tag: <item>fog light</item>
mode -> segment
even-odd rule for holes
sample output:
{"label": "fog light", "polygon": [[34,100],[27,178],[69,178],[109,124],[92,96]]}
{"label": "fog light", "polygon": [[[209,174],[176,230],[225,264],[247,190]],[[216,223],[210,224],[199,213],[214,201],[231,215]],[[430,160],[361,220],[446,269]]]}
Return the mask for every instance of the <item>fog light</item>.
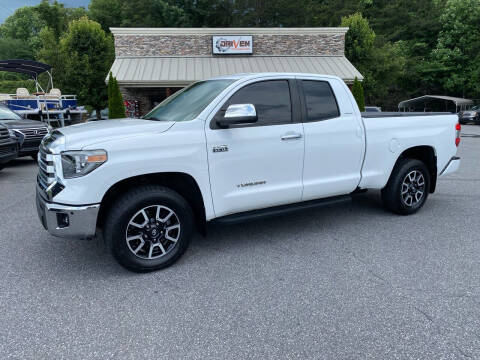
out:
{"label": "fog light", "polygon": [[69,218],[68,214],[61,213],[57,213],[56,216],[57,216],[57,220],[58,228],[65,228],[69,226]]}

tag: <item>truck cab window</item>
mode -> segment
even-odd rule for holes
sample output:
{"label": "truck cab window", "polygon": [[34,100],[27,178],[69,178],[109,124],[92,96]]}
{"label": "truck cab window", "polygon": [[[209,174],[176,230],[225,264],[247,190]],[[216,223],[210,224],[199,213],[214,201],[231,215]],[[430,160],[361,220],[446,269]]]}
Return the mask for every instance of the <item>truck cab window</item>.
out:
{"label": "truck cab window", "polygon": [[289,84],[287,80],[273,80],[269,81],[264,81],[251,84],[244,87],[235,93],[228,101],[226,105],[239,104],[252,104],[255,106],[258,118],[258,122],[253,125],[255,126],[274,125],[291,123],[292,119],[292,113]]}
{"label": "truck cab window", "polygon": [[307,117],[306,121],[312,122],[334,118],[338,117],[340,114],[337,102],[329,83],[325,81],[319,81],[303,80],[302,82],[303,90],[307,112]]}

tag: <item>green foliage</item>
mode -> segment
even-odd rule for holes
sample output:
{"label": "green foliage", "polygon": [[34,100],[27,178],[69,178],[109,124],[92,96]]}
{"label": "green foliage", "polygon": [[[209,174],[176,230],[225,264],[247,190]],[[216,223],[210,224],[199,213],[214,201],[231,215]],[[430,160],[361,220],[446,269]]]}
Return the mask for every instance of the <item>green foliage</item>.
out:
{"label": "green foliage", "polygon": [[112,107],[112,103],[114,95],[113,96],[114,90],[114,79],[111,71],[109,74],[109,75],[107,87],[108,105],[108,108],[111,109]]}
{"label": "green foliage", "polygon": [[31,92],[35,91],[35,84],[33,80],[24,80],[20,79],[14,80],[2,80],[4,79],[0,80],[0,93],[9,94],[14,94],[16,93],[16,89],[20,87],[26,88]]}
{"label": "green foliage", "polygon": [[[88,17],[98,22],[107,33],[111,27],[127,26],[132,27],[247,27],[258,26],[285,27],[350,26],[346,38],[346,55],[364,76],[365,101],[370,105],[377,105],[393,111],[400,100],[429,93],[433,93],[480,98],[480,0],[296,0],[194,0],[91,0],[88,11],[82,8],[65,8],[61,2],[52,0],[42,0],[39,5],[20,8],[0,26],[0,58],[34,58],[51,64],[56,85],[66,91],[80,94],[80,98],[93,104],[93,98],[107,98],[103,79],[112,60],[111,38],[107,57],[86,50],[81,43],[66,50],[64,38],[70,22]],[[0,79],[13,81],[24,78],[17,75],[0,75]],[[89,96],[86,85],[88,79],[98,79],[90,85],[96,95]],[[105,69],[100,83],[98,70]],[[80,55],[75,60],[73,54]],[[76,84],[81,84],[79,91]]]}
{"label": "green foliage", "polygon": [[442,86],[451,93],[456,95],[463,96],[467,94],[474,97],[480,97],[480,80],[479,76],[480,58],[480,0],[448,0],[445,9],[444,13],[441,18],[442,28],[438,38],[438,42],[437,47],[433,53],[433,61],[437,63],[437,68],[439,71],[435,74],[442,79],[441,82]]}
{"label": "green foliage", "polygon": [[125,108],[122,95],[117,81],[115,77],[112,77],[111,73],[110,73],[108,86],[109,90],[109,98],[108,102],[109,106],[109,119],[117,119],[126,117],[125,112]]}
{"label": "green foliage", "polygon": [[9,38],[0,38],[0,59],[34,59],[34,54],[31,48],[28,43],[24,41],[19,39]]}
{"label": "green foliage", "polygon": [[62,37],[60,41],[60,57],[64,64],[65,72],[68,76],[63,79],[63,84],[64,91],[77,94],[80,103],[89,105],[98,111],[106,106],[107,94],[105,83],[105,77],[113,61],[114,55],[113,39],[105,33],[99,24],[85,17],[71,22],[67,31]]}
{"label": "green foliage", "polygon": [[375,33],[371,28],[368,21],[359,13],[355,13],[355,14],[342,18],[341,23],[341,27],[349,27],[349,30],[346,35],[345,42],[345,49],[347,58],[354,64],[356,65],[361,72],[366,68],[370,66],[371,61],[374,50]]}
{"label": "green foliage", "polygon": [[91,0],[89,7],[89,13],[91,18],[101,24],[102,28],[108,32],[110,27],[120,27],[122,20],[122,6],[123,0]]}
{"label": "green foliage", "polygon": [[[39,46],[38,34],[46,24],[44,20],[42,20],[35,7],[21,7],[16,10],[13,15],[9,16],[1,26],[0,29],[0,34],[2,38],[14,39],[21,41],[29,47],[30,49],[29,53],[33,53]],[[22,46],[24,49],[25,45]]]}
{"label": "green foliage", "polygon": [[108,31],[110,27],[115,27],[119,26],[128,27],[174,27],[189,26],[190,22],[184,10],[167,0],[92,0],[89,6],[90,16],[95,20],[101,24],[103,29]]}
{"label": "green foliage", "polygon": [[361,83],[356,76],[352,87],[352,93],[354,97],[361,112],[365,111],[365,106],[364,91]]}

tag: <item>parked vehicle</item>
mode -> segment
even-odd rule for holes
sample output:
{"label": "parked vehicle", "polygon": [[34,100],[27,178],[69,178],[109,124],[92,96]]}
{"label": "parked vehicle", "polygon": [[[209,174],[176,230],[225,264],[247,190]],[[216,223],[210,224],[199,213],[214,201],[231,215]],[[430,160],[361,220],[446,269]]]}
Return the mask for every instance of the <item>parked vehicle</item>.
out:
{"label": "parked vehicle", "polygon": [[382,112],[381,107],[373,106],[365,106],[365,112]]}
{"label": "parked vehicle", "polygon": [[16,158],[18,154],[18,147],[16,139],[11,137],[9,131],[5,126],[0,123],[0,170],[4,169],[5,164],[12,160]]}
{"label": "parked vehicle", "polygon": [[413,214],[423,206],[429,194],[435,191],[437,177],[457,171],[461,160],[456,155],[460,131],[457,115],[447,114],[435,115],[412,113],[376,113],[361,115],[351,92],[339,77],[304,74],[263,74],[235,75],[198,82],[169,97],[141,119],[126,119],[93,122],[55,130],[42,141],[37,188],[38,213],[44,228],[57,237],[92,238],[100,228],[114,255],[122,265],[135,271],[147,271],[167,267],[178,259],[186,249],[195,226],[201,229],[211,221],[232,223],[345,200],[353,193],[369,189],[382,189],[383,203],[388,210],[404,215]]}
{"label": "parked vehicle", "polygon": [[18,157],[31,156],[35,159],[37,158],[38,151],[40,143],[44,136],[47,135],[48,131],[46,124],[38,121],[23,119],[18,115],[5,106],[0,105],[0,124],[4,125],[8,130],[11,137],[16,139],[18,143]]}
{"label": "parked vehicle", "polygon": [[480,106],[478,105],[477,105],[468,110],[464,111],[463,111],[459,113],[460,123],[463,124],[471,123],[480,124]]}
{"label": "parked vehicle", "polygon": [[107,108],[100,110],[100,119],[97,118],[97,114],[96,110],[93,110],[89,116],[87,120],[88,121],[107,120],[109,117],[108,108]]}

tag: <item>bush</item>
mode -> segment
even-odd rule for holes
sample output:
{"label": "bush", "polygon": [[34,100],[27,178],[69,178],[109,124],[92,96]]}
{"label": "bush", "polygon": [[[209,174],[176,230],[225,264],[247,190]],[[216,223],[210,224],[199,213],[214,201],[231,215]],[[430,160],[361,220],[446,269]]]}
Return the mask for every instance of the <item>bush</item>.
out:
{"label": "bush", "polygon": [[362,85],[356,76],[352,87],[352,93],[354,97],[361,112],[365,111],[365,106],[364,93]]}
{"label": "bush", "polygon": [[115,77],[114,78],[110,72],[109,80],[108,89],[109,100],[108,98],[109,110],[109,119],[126,118],[125,112],[125,108],[122,95],[119,88],[118,83]]}

